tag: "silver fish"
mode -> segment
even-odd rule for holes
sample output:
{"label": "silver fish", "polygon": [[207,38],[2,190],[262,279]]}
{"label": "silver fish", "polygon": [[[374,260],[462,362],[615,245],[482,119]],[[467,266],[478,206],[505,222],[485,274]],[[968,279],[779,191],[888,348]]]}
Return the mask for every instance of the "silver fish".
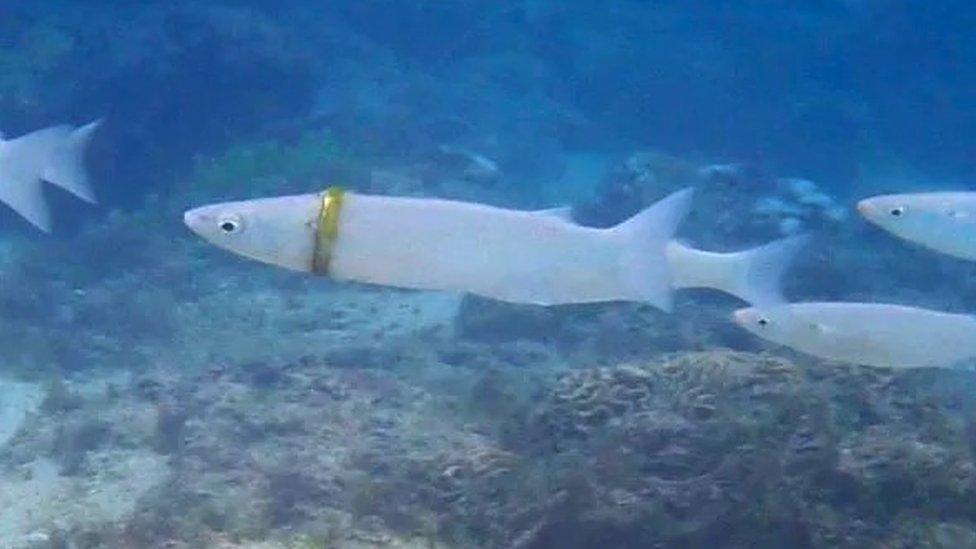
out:
{"label": "silver fish", "polygon": [[916,243],[941,253],[976,262],[976,192],[933,192],[927,193],[880,195],[860,201],[857,206],[859,213],[870,222],[905,240]]}
{"label": "silver fish", "polygon": [[323,273],[335,279],[417,289],[465,292],[505,301],[545,305],[614,301],[646,302],[666,311],[671,309],[673,288],[697,286],[716,288],[756,303],[780,302],[779,277],[806,239],[785,239],[753,250],[724,254],[699,251],[673,241],[672,236],[690,206],[692,191],[688,189],[672,194],[619,225],[606,229],[584,227],[569,220],[567,209],[522,211],[448,200],[364,195],[339,191],[215,204],[187,211],[183,221],[195,233],[215,245],[245,257],[297,271]]}
{"label": "silver fish", "polygon": [[746,308],[733,312],[733,322],[760,338],[824,359],[872,366],[897,368],[950,367],[976,357],[976,317],[935,311],[899,305],[876,303],[810,302]]}

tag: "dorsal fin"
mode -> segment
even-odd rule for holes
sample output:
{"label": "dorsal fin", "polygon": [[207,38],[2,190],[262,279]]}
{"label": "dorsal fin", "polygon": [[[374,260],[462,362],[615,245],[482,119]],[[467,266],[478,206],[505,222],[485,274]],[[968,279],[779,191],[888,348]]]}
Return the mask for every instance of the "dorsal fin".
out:
{"label": "dorsal fin", "polygon": [[557,218],[567,222],[574,222],[572,214],[572,206],[561,206],[558,207],[536,210],[531,213],[538,215]]}

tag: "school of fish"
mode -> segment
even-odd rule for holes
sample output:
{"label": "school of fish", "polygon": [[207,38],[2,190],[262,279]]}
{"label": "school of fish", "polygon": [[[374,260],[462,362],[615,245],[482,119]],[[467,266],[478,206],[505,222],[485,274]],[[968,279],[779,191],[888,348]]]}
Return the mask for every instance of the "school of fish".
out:
{"label": "school of fish", "polygon": [[[642,302],[670,312],[673,292],[683,288],[709,288],[733,295],[750,305],[731,314],[731,321],[759,338],[826,360],[889,368],[951,367],[976,358],[976,317],[887,303],[822,302],[786,303],[780,291],[780,279],[798,252],[810,242],[807,236],[789,237],[747,250],[725,253],[698,250],[673,238],[692,204],[692,189],[677,191],[614,227],[602,229],[575,224],[569,208],[523,211],[450,200],[366,195],[333,188],[321,193],[256,199],[207,205],[184,212],[184,224],[204,240],[238,255],[291,270],[328,276],[336,280],[412,289],[468,293],[509,302],[541,305],[627,301]],[[84,153],[100,120],[78,127],[63,125],[42,129],[11,140],[0,139],[0,200],[38,229],[50,233],[52,222],[42,183],[49,182],[94,205],[95,199],[84,165]],[[976,261],[976,192],[936,192],[874,196],[858,202],[857,211],[869,222],[899,238],[963,260]]]}

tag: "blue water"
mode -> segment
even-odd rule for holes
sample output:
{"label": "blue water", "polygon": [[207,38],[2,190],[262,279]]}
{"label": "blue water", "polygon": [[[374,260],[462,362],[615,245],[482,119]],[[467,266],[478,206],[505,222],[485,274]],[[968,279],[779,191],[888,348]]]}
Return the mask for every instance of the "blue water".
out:
{"label": "blue water", "polygon": [[800,231],[816,235],[783,281],[788,298],[894,302],[957,312],[976,312],[976,267],[895,239],[857,217],[854,201],[881,192],[972,189],[976,143],[976,5],[954,0],[685,1],[417,0],[97,2],[7,0],[0,5],[0,130],[8,140],[51,125],[103,121],[84,157],[99,204],[91,206],[48,184],[44,190],[55,225],[46,235],[3,206],[0,216],[0,547],[459,547],[580,548],[735,547],[976,547],[976,376],[969,370],[892,370],[826,362],[759,341],[727,320],[739,301],[712,290],[680,290],[671,314],[634,302],[540,307],[465,296],[338,283],[244,260],[204,243],[183,226],[182,211],[212,202],[318,191],[336,184],[364,193],[450,198],[529,210],[570,204],[581,224],[610,227],[678,188],[696,186],[696,201],[678,236],[708,250],[736,250]]}

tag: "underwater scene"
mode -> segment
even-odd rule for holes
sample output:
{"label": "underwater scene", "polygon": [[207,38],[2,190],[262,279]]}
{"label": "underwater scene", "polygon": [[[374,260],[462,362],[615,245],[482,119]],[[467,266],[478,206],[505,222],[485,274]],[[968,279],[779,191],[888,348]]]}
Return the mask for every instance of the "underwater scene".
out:
{"label": "underwater scene", "polygon": [[976,4],[959,0],[664,1],[660,0],[259,0],[138,1],[1,0],[0,25],[0,549],[390,549],[867,548],[976,548],[976,104]]}

